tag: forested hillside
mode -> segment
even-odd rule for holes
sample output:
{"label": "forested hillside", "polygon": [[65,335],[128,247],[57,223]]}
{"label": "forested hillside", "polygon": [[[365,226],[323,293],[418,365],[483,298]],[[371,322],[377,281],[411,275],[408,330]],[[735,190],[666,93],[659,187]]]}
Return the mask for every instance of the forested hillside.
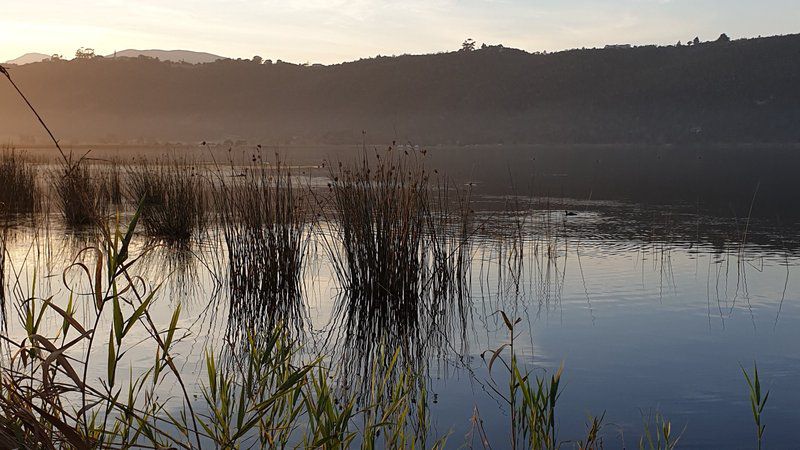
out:
{"label": "forested hillside", "polygon": [[[732,41],[722,40],[686,46],[616,48],[575,50],[549,54],[532,54],[499,46],[440,54],[373,58],[330,66],[310,66],[268,61],[229,60],[193,65],[146,58],[101,58],[67,61],[52,61],[9,67],[8,71],[60,137],[83,141],[122,141],[245,139],[279,143],[360,143],[364,129],[369,140],[409,140],[421,143],[573,143],[800,142],[800,35],[787,36]],[[36,122],[4,79],[0,86],[0,136],[26,142],[40,135]]]}

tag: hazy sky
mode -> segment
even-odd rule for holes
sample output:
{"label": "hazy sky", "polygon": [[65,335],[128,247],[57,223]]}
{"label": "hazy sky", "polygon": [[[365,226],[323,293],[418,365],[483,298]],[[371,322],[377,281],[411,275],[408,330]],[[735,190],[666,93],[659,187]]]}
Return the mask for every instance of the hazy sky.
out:
{"label": "hazy sky", "polygon": [[100,1],[32,0],[0,0],[0,62],[28,52],[59,53],[70,58],[78,47],[93,47],[102,55],[129,48],[189,49],[233,57],[250,57],[254,55],[287,61],[332,63],[380,54],[426,53],[456,49],[465,38],[470,37],[481,43],[498,43],[531,51],[600,46],[610,43],[671,44],[698,36],[703,40],[716,39],[723,31],[732,38],[800,32],[800,10],[796,0],[410,0],[398,2],[385,0],[307,0],[301,1],[253,0],[122,0]]}

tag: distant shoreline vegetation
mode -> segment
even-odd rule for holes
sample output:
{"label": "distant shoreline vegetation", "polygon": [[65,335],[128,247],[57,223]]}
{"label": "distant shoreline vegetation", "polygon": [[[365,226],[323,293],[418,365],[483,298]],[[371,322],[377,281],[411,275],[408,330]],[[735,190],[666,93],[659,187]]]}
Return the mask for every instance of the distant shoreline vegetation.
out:
{"label": "distant shoreline vegetation", "polygon": [[[668,149],[673,147],[722,150],[745,150],[754,149],[787,150],[800,149],[800,143],[764,143],[754,142],[732,143],[694,143],[678,144],[666,143],[658,144],[621,142],[617,143],[578,144],[560,143],[521,144],[472,144],[468,143],[454,144],[432,144],[423,146],[430,149],[441,148],[455,149],[459,148],[472,149],[514,148],[549,149],[567,148],[572,149],[634,149],[638,148],[659,149]],[[95,141],[77,141],[63,140],[64,144],[74,151],[87,150],[95,151],[108,150],[161,150],[165,151],[180,150],[189,151],[202,148],[201,143],[190,141],[101,142]],[[355,151],[361,148],[356,144],[332,144],[299,143],[295,144],[267,144],[285,151],[314,148],[323,149],[339,149]],[[42,156],[39,151],[52,153],[52,145],[48,145],[43,138],[36,140],[34,144],[26,144],[22,142],[12,142],[4,147],[10,149],[19,149],[38,157]],[[207,141],[207,145],[228,148],[250,148],[261,143],[254,140],[231,140],[227,139],[215,142]],[[366,144],[372,146],[383,146],[386,142],[377,140]],[[53,154],[53,159],[59,155]]]}
{"label": "distant shoreline vegetation", "polygon": [[[800,92],[795,77],[800,71],[800,34],[774,37],[733,40],[724,39],[669,46],[629,46],[623,43],[604,48],[571,50],[552,53],[531,53],[495,45],[467,45],[455,52],[422,55],[382,56],[334,65],[295,64],[258,57],[199,64],[160,61],[154,58],[93,57],[9,66],[9,70],[62,138],[75,142],[193,142],[203,139],[222,141],[230,137],[279,145],[362,144],[365,130],[373,141],[392,141],[455,145],[478,144],[739,144],[746,143],[797,144],[800,140]],[[22,145],[40,144],[40,134],[12,90],[0,86],[0,102],[10,106],[0,111],[0,138]]]}

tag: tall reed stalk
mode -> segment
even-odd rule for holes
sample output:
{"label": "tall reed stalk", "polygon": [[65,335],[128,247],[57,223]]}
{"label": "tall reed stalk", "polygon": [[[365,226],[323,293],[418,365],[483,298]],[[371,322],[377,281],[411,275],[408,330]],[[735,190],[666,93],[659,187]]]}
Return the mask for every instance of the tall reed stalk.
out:
{"label": "tall reed stalk", "polygon": [[3,226],[1,235],[0,233],[0,332],[5,333],[7,325],[6,308],[6,249],[7,227]]}

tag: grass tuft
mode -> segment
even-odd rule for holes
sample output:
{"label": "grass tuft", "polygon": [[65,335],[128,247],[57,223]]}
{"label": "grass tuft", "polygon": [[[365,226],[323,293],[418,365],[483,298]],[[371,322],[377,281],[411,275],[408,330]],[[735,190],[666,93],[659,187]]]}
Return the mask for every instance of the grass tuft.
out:
{"label": "grass tuft", "polygon": [[36,181],[37,174],[34,166],[13,150],[6,150],[0,157],[0,213],[5,214],[32,213],[36,211],[39,203],[39,192]]}
{"label": "grass tuft", "polygon": [[205,228],[207,221],[207,200],[205,190],[205,181],[196,169],[187,165],[185,161],[155,162],[151,163],[145,160],[130,168],[127,175],[127,193],[130,203],[143,205],[141,219],[146,233],[152,236],[172,241],[187,242]]}
{"label": "grass tuft", "polygon": [[58,206],[68,226],[78,227],[101,224],[107,214],[108,200],[100,180],[95,171],[84,159],[63,164],[60,169],[52,173],[51,177],[56,196]]}
{"label": "grass tuft", "polygon": [[[428,356],[438,350],[452,327],[447,322],[461,320],[462,329],[467,293],[468,250],[470,209],[467,196],[459,196],[457,202],[450,202],[449,186],[445,182],[433,183],[420,152],[393,146],[370,155],[365,150],[359,161],[349,166],[341,163],[329,168],[329,198],[318,199],[320,205],[330,205],[330,211],[322,207],[328,226],[322,235],[339,282],[343,289],[337,308],[341,323],[338,327],[342,360],[350,377],[356,382],[368,379],[373,367],[384,368],[390,365],[385,359],[391,356],[375,350],[380,346],[400,349],[398,367],[411,367],[421,372]],[[383,364],[374,364],[376,358],[384,358]]]}
{"label": "grass tuft", "polygon": [[282,322],[296,334],[302,330],[304,322],[304,305],[302,295],[303,266],[306,255],[310,228],[307,197],[296,191],[291,171],[277,155],[273,164],[266,163],[259,155],[242,173],[232,167],[232,172],[241,175],[228,179],[221,173],[219,186],[215,192],[217,209],[221,214],[228,257],[228,280],[230,297],[229,314],[229,338],[240,338],[257,329],[270,329]]}

